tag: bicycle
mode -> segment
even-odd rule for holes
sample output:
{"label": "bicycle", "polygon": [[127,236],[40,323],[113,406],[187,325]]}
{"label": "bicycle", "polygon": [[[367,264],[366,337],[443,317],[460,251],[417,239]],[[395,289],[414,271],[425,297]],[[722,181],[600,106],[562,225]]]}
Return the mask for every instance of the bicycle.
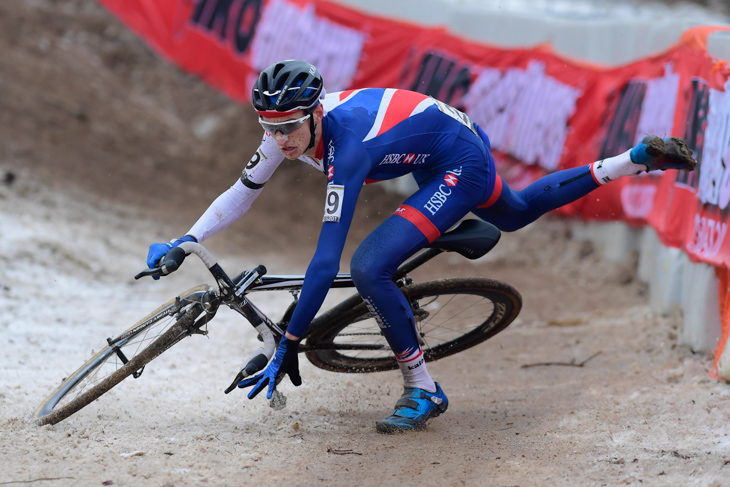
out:
{"label": "bicycle", "polygon": [[[131,375],[136,379],[141,377],[147,364],[187,336],[208,335],[208,325],[221,305],[226,305],[246,318],[256,330],[263,344],[246,360],[225,394],[234,389],[239,381],[264,369],[273,354],[297,304],[304,275],[267,275],[264,265],[243,272],[231,280],[207,249],[198,243],[186,242],[168,252],[157,268],[141,271],[135,278],[167,275],[178,269],[188,254],[194,254],[202,260],[216,281],[217,287],[201,285],[188,290],[164,304],[115,338],[106,338],[107,345],[62,382],[34,412],[37,424],[56,424],[82,409]],[[480,220],[465,220],[400,266],[393,278],[410,302],[426,361],[434,361],[468,349],[492,337],[507,327],[521,311],[522,300],[518,291],[508,284],[485,278],[474,277],[441,279],[416,284],[408,274],[442,252],[451,251],[470,259],[482,257],[496,245],[502,235],[496,227]],[[397,369],[398,365],[371,312],[356,293],[315,318],[302,338],[299,349],[314,366],[334,372],[365,373]],[[288,290],[294,298],[279,321],[273,321],[250,301],[251,293]],[[331,288],[353,288],[354,284],[349,274],[339,273]]]}

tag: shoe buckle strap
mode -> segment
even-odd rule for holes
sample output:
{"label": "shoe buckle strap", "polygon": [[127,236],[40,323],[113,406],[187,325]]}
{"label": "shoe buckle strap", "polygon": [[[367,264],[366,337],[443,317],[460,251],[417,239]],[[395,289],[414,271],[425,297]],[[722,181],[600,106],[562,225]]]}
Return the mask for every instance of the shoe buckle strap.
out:
{"label": "shoe buckle strap", "polygon": [[411,409],[417,410],[419,405],[417,401],[413,399],[406,397],[401,397],[396,403],[395,408],[398,409],[399,407],[403,407]]}

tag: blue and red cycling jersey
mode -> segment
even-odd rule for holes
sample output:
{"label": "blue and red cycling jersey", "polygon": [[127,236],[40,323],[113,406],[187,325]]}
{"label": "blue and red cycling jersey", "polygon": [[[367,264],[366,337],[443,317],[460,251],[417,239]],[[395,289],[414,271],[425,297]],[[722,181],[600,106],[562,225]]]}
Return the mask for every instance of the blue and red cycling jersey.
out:
{"label": "blue and red cycling jersey", "polygon": [[[397,89],[363,89],[328,94],[323,103],[325,114],[322,124],[322,136],[314,158],[305,156],[300,158],[324,173],[328,180],[324,218],[316,252],[307,270],[299,304],[289,326],[289,333],[300,338],[320,307],[338,270],[341,255],[352,220],[360,190],[365,183],[391,179],[412,173],[421,189],[396,210],[395,214],[412,222],[428,241],[432,241],[472,209],[489,202],[495,186],[495,171],[487,137],[466,115],[452,107],[420,93]],[[218,199],[189,232],[200,241],[225,227],[245,212],[284,158],[272,137],[267,133],[256,153],[247,166],[240,181]]]}
{"label": "blue and red cycling jersey", "polygon": [[[448,105],[420,93],[396,89],[362,89],[331,94],[326,97],[324,104],[326,115],[323,122],[323,134],[317,156],[324,161],[326,171],[331,167],[335,170],[334,184],[339,184],[338,166],[342,166],[342,171],[349,174],[353,168],[366,172],[365,183],[390,179],[420,170],[437,171],[442,168],[451,167],[459,149],[457,141],[461,139],[481,147],[484,143],[477,132],[477,128],[468,116]],[[331,171],[327,178],[333,182]]]}

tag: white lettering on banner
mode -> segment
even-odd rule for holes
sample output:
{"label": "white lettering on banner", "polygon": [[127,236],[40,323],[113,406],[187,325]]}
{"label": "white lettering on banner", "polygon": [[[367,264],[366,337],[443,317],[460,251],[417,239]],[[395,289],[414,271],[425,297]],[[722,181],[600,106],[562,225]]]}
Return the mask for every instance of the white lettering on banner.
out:
{"label": "white lettering on banner", "polygon": [[620,195],[623,209],[627,217],[645,219],[652,208],[656,190],[656,186],[636,186],[626,185],[621,191]]}
{"label": "white lettering on banner", "polygon": [[730,201],[730,168],[725,167],[730,163],[730,145],[728,145],[722,158],[724,174],[720,183],[718,193],[718,205],[721,209],[725,209]]}
{"label": "white lettering on banner", "polygon": [[705,139],[703,151],[699,169],[699,179],[697,191],[699,200],[703,203],[708,203],[716,205],[723,209],[727,206],[730,199],[728,184],[728,177],[726,167],[730,162],[728,150],[728,145],[730,141],[730,91],[730,80],[725,85],[725,91],[710,89],[707,119],[707,127],[704,135]]}
{"label": "white lettering on banner", "polygon": [[691,241],[687,246],[687,250],[704,258],[712,258],[718,253],[723,243],[727,232],[728,224],[726,223],[717,221],[713,219],[701,216],[697,214],[695,217],[692,243]]}
{"label": "white lettering on banner", "polygon": [[665,136],[671,135],[674,122],[674,118],[679,86],[679,75],[672,72],[673,64],[668,62],[665,66],[665,73],[663,77],[646,81],[646,92],[642,105],[640,119],[638,123],[635,143],[639,143],[644,136],[651,134]]}
{"label": "white lettering on banner", "polygon": [[494,148],[505,152],[527,163],[537,164],[550,171],[555,170],[559,164],[568,130],[568,120],[575,111],[576,101],[582,93],[579,89],[566,85],[545,74],[545,63],[531,61],[526,70],[512,68],[504,72],[490,68],[483,68],[463,100],[470,118],[486,131]]}
{"label": "white lettering on banner", "polygon": [[260,19],[251,48],[253,67],[261,71],[271,64],[284,59],[304,59],[317,66],[326,82],[328,90],[332,92],[344,90],[349,87],[356,73],[365,39],[365,34],[316,16],[314,4],[310,3],[303,8],[283,0],[272,0],[264,10]]}

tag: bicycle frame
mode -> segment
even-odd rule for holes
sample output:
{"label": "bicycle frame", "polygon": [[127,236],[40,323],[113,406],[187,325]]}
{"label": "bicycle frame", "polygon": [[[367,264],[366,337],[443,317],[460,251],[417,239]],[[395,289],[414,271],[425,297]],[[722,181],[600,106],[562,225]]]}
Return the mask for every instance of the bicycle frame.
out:
{"label": "bicycle frame", "polygon": [[[108,346],[103,348],[63,381],[35,411],[40,424],[55,424],[88,405],[129,376],[140,377],[146,365],[186,337],[196,334],[208,335],[207,325],[223,304],[245,317],[257,331],[263,344],[244,364],[226,393],[234,389],[242,379],[265,369],[294,313],[305,279],[305,275],[267,275],[264,265],[248,270],[231,279],[201,244],[187,242],[167,252],[158,267],[142,271],[135,277],[166,275],[176,271],[188,254],[194,254],[202,260],[215,279],[218,287],[206,284],[189,289],[161,306],[115,338],[107,338]],[[436,279],[415,283],[407,274],[443,251],[453,251],[473,260],[485,254],[499,241],[499,230],[490,224],[469,219],[437,239],[427,248],[401,265],[393,278],[411,304],[417,328],[416,334],[424,347],[424,358],[433,360],[452,355],[478,344],[500,332],[515,318],[521,307],[521,298],[516,290],[507,284],[481,277]],[[336,372],[361,373],[396,369],[397,363],[373,316],[358,293],[352,295],[314,318],[303,335],[299,349],[314,366]],[[250,301],[252,293],[265,291],[284,291],[292,294],[293,300],[278,322],[269,318]],[[333,278],[332,288],[355,288],[351,275],[342,273]],[[473,315],[463,320],[463,309],[474,309]],[[283,399],[278,396],[273,407],[281,406]],[[459,321],[455,328],[450,322],[455,319]]]}
{"label": "bicycle frame", "polygon": [[[196,297],[203,313],[193,324],[188,333],[206,333],[199,330],[212,319],[221,305],[226,305],[244,317],[259,334],[263,343],[241,366],[238,374],[231,385],[226,390],[226,394],[234,389],[239,381],[262,370],[272,357],[298,302],[298,294],[304,283],[305,275],[266,275],[266,268],[261,265],[253,269],[246,271],[231,279],[204,246],[195,242],[186,242],[171,250],[164,258],[158,268],[142,271],[135,278],[151,275],[166,275],[178,269],[188,254],[193,254],[200,258],[216,280],[219,290],[215,291],[211,290]],[[263,313],[247,296],[250,293],[265,291],[289,291],[294,298],[279,322],[275,322]],[[418,254],[400,267],[393,278],[402,285],[409,284],[406,274],[444,251],[439,248],[430,248]],[[326,319],[330,316],[352,308],[361,302],[360,294],[354,294],[336,306],[314,319]],[[338,273],[334,279],[331,288],[354,288],[355,285],[349,273]],[[126,359],[115,344],[125,339],[124,335],[108,340],[109,345],[125,364]],[[304,343],[298,348],[301,354],[314,348]],[[179,303],[170,314],[176,314],[184,307],[184,303]],[[346,347],[356,349],[373,349],[365,345]]]}
{"label": "bicycle frame", "polygon": [[[166,275],[178,269],[187,255],[194,254],[200,258],[214,277],[219,287],[218,292],[210,291],[201,297],[200,304],[205,313],[197,319],[188,333],[206,333],[197,331],[211,320],[222,303],[243,316],[259,334],[265,345],[255,351],[248,360],[244,362],[237,377],[226,392],[230,392],[239,381],[263,369],[271,358],[286,328],[298,301],[298,294],[304,283],[305,275],[266,275],[267,269],[262,265],[242,273],[231,279],[204,246],[195,242],[185,242],[166,253],[158,268],[142,271],[135,278],[152,275]],[[409,273],[444,251],[454,251],[470,259],[475,259],[485,254],[495,246],[500,236],[499,230],[490,224],[476,220],[466,220],[433,242],[424,250],[402,264],[397,270],[393,279],[401,285],[410,284]],[[278,323],[269,318],[247,298],[247,294],[255,291],[289,291],[294,299]],[[347,310],[359,304],[363,298],[355,294],[316,318],[313,322]],[[330,288],[355,288],[350,274],[341,273],[336,276]],[[110,347],[115,347],[114,343],[125,338],[121,336],[109,341]],[[298,351],[303,352],[311,350],[306,344],[301,344]]]}

